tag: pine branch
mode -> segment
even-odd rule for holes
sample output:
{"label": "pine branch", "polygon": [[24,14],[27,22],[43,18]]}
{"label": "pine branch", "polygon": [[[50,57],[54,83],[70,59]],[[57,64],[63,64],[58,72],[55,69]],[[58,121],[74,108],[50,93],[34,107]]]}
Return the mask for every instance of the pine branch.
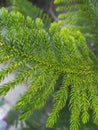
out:
{"label": "pine branch", "polygon": [[9,2],[11,5],[10,10],[16,11],[17,12],[18,11],[22,13],[25,17],[30,16],[34,21],[37,17],[41,18],[44,23],[46,28],[48,28],[48,27],[50,24],[51,20],[48,14],[47,14],[40,8],[34,5],[29,1],[28,0],[24,0],[24,3],[23,0],[9,0]]}
{"label": "pine branch", "polygon": [[[48,31],[44,30],[44,25],[41,19],[37,18],[34,22],[30,17],[24,18],[23,15],[18,12],[12,12],[8,13],[4,8],[0,10],[0,62],[2,63],[7,60],[7,68],[6,68],[0,72],[0,79],[2,80],[9,73],[17,69],[19,73],[16,73],[16,78],[8,83],[0,86],[0,94],[5,94],[11,89],[15,87],[16,85],[26,81],[28,82],[28,89],[25,93],[19,100],[16,105],[17,109],[21,109],[21,114],[20,119],[24,119],[29,115],[36,109],[41,108],[45,104],[47,99],[52,92],[53,96],[53,109],[47,122],[47,127],[52,127],[59,116],[59,112],[67,105],[66,102],[69,102],[68,107],[70,111],[70,130],[78,130],[80,122],[80,118],[82,118],[82,122],[85,123],[89,121],[89,117],[88,108],[92,108],[94,121],[97,125],[98,117],[98,85],[97,87],[98,81],[98,60],[96,56],[89,49],[86,44],[86,41],[84,37],[77,29],[69,28],[64,28],[60,27],[58,23],[52,23]],[[60,75],[63,75],[62,83],[59,87],[59,91],[58,89],[56,93],[54,90],[56,86],[57,81]],[[5,29],[5,34],[3,30],[3,29]]]}
{"label": "pine branch", "polygon": [[54,106],[52,112],[51,112],[47,121],[47,126],[53,127],[54,123],[57,119],[59,115],[60,110],[62,110],[62,109],[66,104],[67,99],[68,95],[68,87],[70,84],[70,77],[68,74],[68,76],[63,78],[62,88],[61,86],[60,89],[61,90],[59,90],[55,93],[53,97],[54,97]]}
{"label": "pine branch", "polygon": [[58,13],[59,11],[60,13],[58,17],[59,19],[59,23],[64,26],[73,26],[73,25],[77,27],[77,29],[83,32],[87,40],[88,45],[93,48],[93,50],[97,56],[98,54],[97,52],[98,48],[97,42],[98,40],[98,36],[97,38],[98,32],[98,23],[97,25],[98,21],[98,1],[96,0],[54,0],[55,4],[58,4],[63,3],[60,5],[58,5],[57,9]]}

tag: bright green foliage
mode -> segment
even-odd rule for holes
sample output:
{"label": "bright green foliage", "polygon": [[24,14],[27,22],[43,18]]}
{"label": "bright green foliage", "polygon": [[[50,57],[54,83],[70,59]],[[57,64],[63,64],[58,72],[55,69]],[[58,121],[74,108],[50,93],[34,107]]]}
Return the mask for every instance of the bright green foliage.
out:
{"label": "bright green foliage", "polygon": [[[63,27],[63,28],[59,27],[58,23],[52,23],[48,31],[45,30],[43,22],[38,18],[34,21],[29,17],[24,18],[24,16],[18,12],[12,12],[8,13],[4,8],[0,12],[0,63],[7,62],[7,67],[0,72],[0,81],[11,72],[16,70],[16,78],[8,83],[1,86],[0,89],[0,94],[6,94],[9,90],[14,88],[16,85],[26,81],[28,82],[28,90],[24,94],[19,100],[16,105],[16,109],[21,109],[20,119],[24,119],[34,111],[44,106],[50,94],[54,95],[53,96],[53,107],[52,111],[49,115],[47,122],[47,127],[52,127],[56,121],[59,116],[59,112],[61,111],[64,106],[68,105],[70,112],[70,130],[78,130],[81,118],[83,123],[87,123],[89,119],[89,110],[93,110],[93,115],[92,115],[94,123],[98,124],[98,68],[97,63],[98,65],[98,59],[94,55],[88,48],[84,37],[81,33],[70,28]],[[59,90],[54,91],[56,84],[58,80],[62,74],[62,82],[58,89]]]}
{"label": "bright green foliage", "polygon": [[37,7],[27,0],[9,0],[9,1],[11,5],[10,11],[11,10],[13,10],[17,12],[17,11],[21,12],[24,16],[30,16],[33,20],[37,18],[38,17],[42,19],[45,24],[45,25],[49,25],[51,20],[50,19],[48,15],[49,14],[47,14],[41,9]]}
{"label": "bright green foliage", "polygon": [[[55,0],[56,5],[57,4],[62,3],[64,4],[62,4],[57,7],[57,11],[60,12],[59,17],[58,15],[59,21],[59,23],[65,25],[63,26],[68,26],[70,27],[74,25],[78,28],[77,29],[82,31],[85,35],[87,39],[89,44],[93,50],[96,54],[98,57],[98,43],[97,45],[98,37],[98,0]],[[92,46],[93,44],[93,48]]]}

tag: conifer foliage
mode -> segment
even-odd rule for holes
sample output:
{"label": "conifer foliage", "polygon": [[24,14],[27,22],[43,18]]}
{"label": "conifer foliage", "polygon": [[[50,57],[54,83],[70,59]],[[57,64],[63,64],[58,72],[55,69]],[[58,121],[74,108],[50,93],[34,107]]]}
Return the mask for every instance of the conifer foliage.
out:
{"label": "conifer foliage", "polygon": [[[0,86],[0,94],[6,94],[9,90],[14,88],[16,85],[21,83],[25,81],[28,82],[28,90],[21,97],[16,104],[16,108],[21,110],[20,119],[24,119],[29,115],[35,110],[39,109],[44,106],[49,96],[52,95],[53,99],[53,108],[50,114],[46,123],[47,127],[53,127],[54,124],[59,117],[59,113],[67,104],[70,112],[70,130],[78,130],[81,119],[84,124],[88,122],[90,117],[89,112],[91,109],[92,113],[93,122],[98,126],[98,60],[91,50],[87,47],[85,39],[81,32],[76,30],[72,28],[62,27],[56,22],[52,23],[48,31],[45,30],[42,20],[38,18],[34,21],[28,16],[25,18],[21,13],[17,12],[17,13],[13,11],[9,13],[6,9],[0,9],[0,63],[7,63],[7,67],[0,71],[0,79],[1,81],[10,73],[15,70],[16,71],[16,75],[15,79],[7,83]],[[55,89],[57,81],[62,74],[62,82],[58,89]]]}
{"label": "conifer foliage", "polygon": [[58,5],[56,10],[61,13],[59,14],[58,19],[59,17],[59,24],[62,24],[70,27],[71,26],[76,26],[74,27],[82,31],[86,37],[90,45],[90,43],[92,44],[91,47],[93,44],[93,49],[96,55],[98,56],[98,47],[97,43],[98,39],[98,0],[54,0],[54,3]]}
{"label": "conifer foliage", "polygon": [[9,2],[11,5],[10,10],[18,11],[22,13],[25,17],[28,16],[30,16],[33,20],[37,19],[35,18],[38,17],[42,19],[44,23],[48,25],[49,23],[50,25],[50,21],[51,21],[48,15],[49,14],[47,14],[40,8],[32,4],[30,1],[26,0],[22,1],[24,0],[9,0]]}

